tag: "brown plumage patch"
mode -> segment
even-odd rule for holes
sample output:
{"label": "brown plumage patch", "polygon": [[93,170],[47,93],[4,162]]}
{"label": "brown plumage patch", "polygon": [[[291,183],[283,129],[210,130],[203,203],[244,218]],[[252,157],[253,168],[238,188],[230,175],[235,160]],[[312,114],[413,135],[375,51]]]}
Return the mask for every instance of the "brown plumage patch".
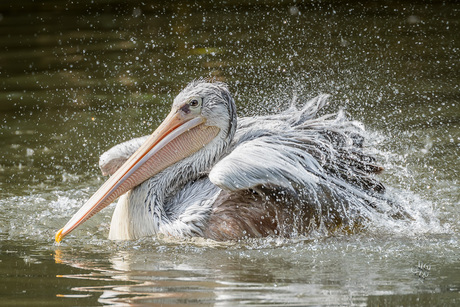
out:
{"label": "brown plumage patch", "polygon": [[[312,205],[307,196],[293,195],[286,191],[267,187],[259,187],[257,191],[247,190],[236,192],[222,191],[215,203],[204,234],[205,238],[221,241],[272,236],[279,236],[288,238],[299,235],[307,235],[314,230],[321,230],[331,233],[341,231],[347,233],[357,232],[361,227],[361,221],[355,220],[347,220],[341,210],[342,206],[325,206],[318,208]],[[322,196],[324,202],[329,203],[338,201],[333,196],[323,191]]]}
{"label": "brown plumage patch", "polygon": [[249,190],[245,190],[237,193],[222,191],[215,203],[214,207],[208,222],[208,226],[205,231],[205,237],[217,240],[233,240],[251,237],[262,237],[275,235],[278,228],[279,213],[276,207],[269,203],[259,194]]}

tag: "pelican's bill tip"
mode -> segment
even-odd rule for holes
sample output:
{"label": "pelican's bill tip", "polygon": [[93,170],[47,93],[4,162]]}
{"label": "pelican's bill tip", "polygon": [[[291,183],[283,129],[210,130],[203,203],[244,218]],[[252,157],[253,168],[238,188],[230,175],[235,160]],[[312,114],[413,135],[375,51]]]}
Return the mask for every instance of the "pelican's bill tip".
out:
{"label": "pelican's bill tip", "polygon": [[62,237],[62,233],[64,229],[65,228],[61,228],[56,234],[55,237],[55,241],[56,243],[60,243],[62,241],[63,235]]}

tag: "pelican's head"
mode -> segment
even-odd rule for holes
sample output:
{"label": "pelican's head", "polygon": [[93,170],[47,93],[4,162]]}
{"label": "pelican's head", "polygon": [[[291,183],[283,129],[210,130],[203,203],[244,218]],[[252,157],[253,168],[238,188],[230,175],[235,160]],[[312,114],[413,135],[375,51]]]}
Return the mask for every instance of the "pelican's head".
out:
{"label": "pelican's head", "polygon": [[217,82],[207,82],[203,80],[198,80],[188,84],[179,94],[174,100],[172,111],[179,110],[184,113],[203,118],[207,126],[213,126],[219,128],[221,132],[221,136],[231,140],[236,129],[236,109],[235,104],[225,83]]}
{"label": "pelican's head", "polygon": [[61,230],[56,233],[55,241],[60,242],[62,238],[84,222],[123,194],[172,165],[204,149],[209,152],[212,146],[216,147],[215,154],[218,155],[222,149],[230,143],[236,129],[236,117],[235,104],[225,84],[218,82],[208,82],[199,80],[191,83],[175,98],[171,111],[164,121],[135,153],[126,161],[78,211]]}

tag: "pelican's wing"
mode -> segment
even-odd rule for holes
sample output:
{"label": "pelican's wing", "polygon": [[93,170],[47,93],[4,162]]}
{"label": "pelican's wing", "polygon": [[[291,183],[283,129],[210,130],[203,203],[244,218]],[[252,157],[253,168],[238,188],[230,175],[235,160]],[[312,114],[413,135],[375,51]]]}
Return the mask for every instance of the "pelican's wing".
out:
{"label": "pelican's wing", "polygon": [[235,138],[235,143],[232,151],[212,168],[209,175],[210,180],[222,189],[232,191],[254,188],[258,186],[279,186],[291,189],[297,184],[313,188],[320,184],[328,183],[340,187],[352,185],[360,189],[379,191],[384,190],[383,186],[369,175],[381,171],[379,167],[373,165],[374,160],[362,152],[363,130],[358,123],[347,120],[342,112],[323,116],[318,118],[317,111],[326,104],[327,96],[320,96],[309,101],[301,110],[293,106],[279,115],[251,118],[241,118]]}
{"label": "pelican's wing", "polygon": [[222,159],[210,170],[209,180],[223,190],[232,191],[253,190],[263,195],[272,190],[283,203],[285,192],[289,193],[288,199],[301,199],[301,202],[319,210],[319,216],[328,216],[331,222],[336,216],[344,223],[358,221],[362,218],[371,220],[380,214],[398,218],[410,216],[402,207],[388,199],[384,187],[372,174],[381,172],[382,168],[374,165],[375,159],[363,151],[364,130],[360,124],[346,119],[343,112],[317,117],[317,112],[325,103],[326,97],[322,96],[312,100],[299,110],[294,106],[279,115],[241,119],[229,154]]}
{"label": "pelican's wing", "polygon": [[212,168],[209,175],[210,180],[222,189],[232,191],[248,189],[264,185],[280,186],[290,188],[294,182],[306,185],[314,184],[317,180],[316,174],[320,173],[321,166],[317,160],[302,148],[300,140],[303,134],[296,134],[294,128],[304,123],[314,117],[319,109],[326,104],[327,95],[308,102],[302,110],[298,110],[293,106],[284,112],[276,115],[250,118],[239,118],[238,126],[232,151]]}
{"label": "pelican's wing", "polygon": [[99,166],[104,176],[111,175],[116,172],[131,155],[144,143],[148,136],[142,136],[144,137],[135,138],[131,140],[116,145],[107,151],[102,154],[99,161]]}
{"label": "pelican's wing", "polygon": [[317,174],[320,174],[321,165],[313,156],[299,148],[294,142],[281,137],[270,136],[268,137],[262,137],[249,141],[243,143],[238,146],[227,156],[216,164],[210,171],[209,177],[212,182],[224,190],[234,191],[254,188],[258,186],[281,186],[287,188],[292,188],[292,183],[297,183],[308,186],[317,183],[318,179]]}

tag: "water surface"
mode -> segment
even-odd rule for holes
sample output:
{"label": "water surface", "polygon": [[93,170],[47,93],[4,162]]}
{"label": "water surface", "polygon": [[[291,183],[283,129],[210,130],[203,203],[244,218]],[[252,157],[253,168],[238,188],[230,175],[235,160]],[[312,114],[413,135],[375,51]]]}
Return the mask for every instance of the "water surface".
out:
{"label": "water surface", "polygon": [[[376,1],[364,4],[335,1],[290,2],[286,1],[214,2],[198,1],[182,4],[104,1],[64,3],[60,1],[25,2],[1,1],[0,8],[0,295],[4,305],[63,305],[134,304],[257,305],[268,304],[305,305],[458,305],[460,301],[460,221],[459,157],[460,151],[459,4],[413,1]],[[385,168],[382,179],[396,199],[418,217],[412,223],[377,222],[358,234],[328,236],[320,233],[289,241],[276,238],[232,243],[148,237],[134,242],[110,242],[107,237],[113,205],[82,226],[57,247],[53,241],[54,234],[104,181],[97,167],[99,154],[117,143],[152,132],[168,112],[173,98],[189,81],[199,77],[213,77],[227,82],[235,96],[240,117],[267,114],[287,108],[293,96],[309,98],[321,93],[331,93],[330,112],[343,108],[349,116],[364,123],[369,137],[368,145]]]}

